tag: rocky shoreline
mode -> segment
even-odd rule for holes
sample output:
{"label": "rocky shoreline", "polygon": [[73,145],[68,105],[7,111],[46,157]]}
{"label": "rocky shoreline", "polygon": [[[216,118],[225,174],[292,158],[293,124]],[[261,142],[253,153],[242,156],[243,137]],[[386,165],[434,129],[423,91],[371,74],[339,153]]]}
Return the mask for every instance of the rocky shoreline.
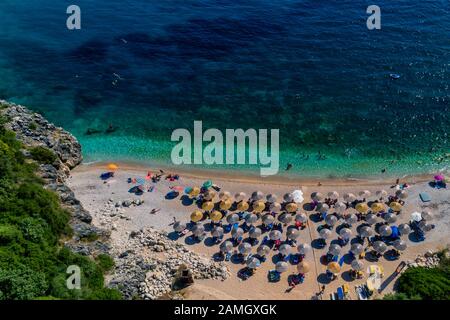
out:
{"label": "rocky shoreline", "polygon": [[[117,204],[109,202],[101,212],[103,222],[101,228],[92,224],[92,214],[85,209],[65,182],[70,175],[70,171],[82,162],[81,146],[75,137],[63,129],[52,124],[39,114],[32,112],[25,107],[0,100],[0,113],[7,118],[6,127],[16,133],[16,137],[27,147],[43,146],[53,151],[58,156],[53,164],[40,164],[38,172],[39,176],[45,181],[45,187],[55,192],[61,200],[62,206],[70,212],[71,216],[70,224],[74,232],[70,239],[64,239],[64,245],[74,252],[87,256],[94,257],[101,253],[106,253],[112,256],[116,265],[115,269],[110,273],[108,286],[117,288],[123,295],[125,299],[155,299],[171,293],[171,288],[176,272],[181,265],[187,266],[191,271],[195,279],[226,279],[229,274],[228,268],[222,263],[214,262],[190,251],[185,245],[170,240],[165,233],[150,228],[130,232],[128,241],[121,245],[111,243],[111,232],[115,231],[116,226],[113,220],[127,218],[123,213],[123,207],[140,204],[124,202]],[[182,298],[182,295],[170,294],[170,298]],[[28,150],[22,150],[26,154]]]}

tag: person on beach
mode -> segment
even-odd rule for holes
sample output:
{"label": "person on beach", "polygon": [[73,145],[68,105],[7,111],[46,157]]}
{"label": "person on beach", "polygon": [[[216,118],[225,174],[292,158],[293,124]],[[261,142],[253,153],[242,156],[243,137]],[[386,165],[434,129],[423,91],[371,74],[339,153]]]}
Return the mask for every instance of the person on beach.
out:
{"label": "person on beach", "polygon": [[153,208],[150,212],[150,214],[155,214],[161,210],[160,208]]}

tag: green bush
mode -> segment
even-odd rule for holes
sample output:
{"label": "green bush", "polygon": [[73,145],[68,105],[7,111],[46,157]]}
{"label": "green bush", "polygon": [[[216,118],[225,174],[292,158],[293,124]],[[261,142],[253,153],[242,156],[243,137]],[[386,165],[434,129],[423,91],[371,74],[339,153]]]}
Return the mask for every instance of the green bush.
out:
{"label": "green bush", "polygon": [[37,124],[35,122],[31,122],[29,125],[29,129],[32,130],[36,130],[37,128]]}
{"label": "green bush", "polygon": [[99,254],[96,259],[97,261],[98,266],[105,272],[107,272],[111,270],[115,265],[114,261],[109,255],[105,254]]}
{"label": "green bush", "polygon": [[441,268],[430,268],[418,267],[409,269],[399,278],[398,285],[398,292],[404,294],[409,298],[417,296],[425,300],[450,300],[450,274]]}
{"label": "green bush", "polygon": [[47,148],[40,146],[31,149],[30,152],[32,158],[40,163],[47,164],[52,164],[57,158],[56,154],[54,152]]}

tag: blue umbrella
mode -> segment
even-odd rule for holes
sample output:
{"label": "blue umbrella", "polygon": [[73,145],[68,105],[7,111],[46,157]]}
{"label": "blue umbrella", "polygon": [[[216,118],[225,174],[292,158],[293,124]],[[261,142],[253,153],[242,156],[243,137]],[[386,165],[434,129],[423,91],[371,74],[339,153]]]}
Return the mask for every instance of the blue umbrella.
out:
{"label": "blue umbrella", "polygon": [[136,180],[136,184],[139,185],[144,185],[146,183],[145,179],[141,178],[137,178]]}

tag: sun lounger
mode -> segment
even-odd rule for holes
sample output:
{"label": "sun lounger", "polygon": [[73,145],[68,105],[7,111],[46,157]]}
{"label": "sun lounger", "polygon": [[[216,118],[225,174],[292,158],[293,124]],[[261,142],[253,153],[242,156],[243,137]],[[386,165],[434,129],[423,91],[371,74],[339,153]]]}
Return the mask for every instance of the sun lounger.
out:
{"label": "sun lounger", "polygon": [[338,287],[337,290],[337,296],[338,300],[344,300],[344,292],[342,288],[343,287]]}

